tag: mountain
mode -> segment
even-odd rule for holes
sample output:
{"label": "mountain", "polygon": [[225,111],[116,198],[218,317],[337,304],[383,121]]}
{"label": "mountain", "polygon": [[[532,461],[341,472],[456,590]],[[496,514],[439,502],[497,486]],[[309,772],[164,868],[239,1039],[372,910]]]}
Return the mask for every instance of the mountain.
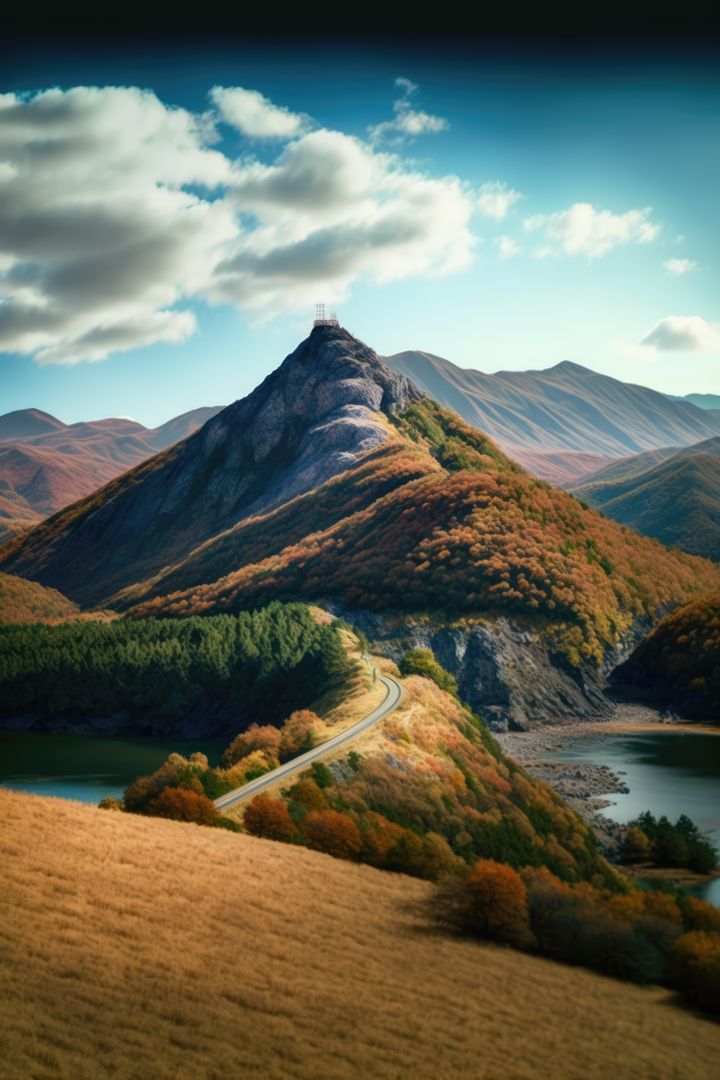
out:
{"label": "mountain", "polygon": [[422,394],[405,375],[387,367],[373,351],[340,327],[318,326],[253,393],[211,418],[200,430],[0,549],[0,567],[59,588],[76,603],[132,609],[137,615],[202,613],[262,605],[272,599],[315,599],[372,620],[372,633],[399,650],[401,640],[432,645],[460,683],[464,699],[499,725],[525,726],[543,717],[577,716],[598,700],[602,669],[660,614],[720,580],[719,567],[667,549],[585,508],[572,496],[528,475],[481,433]]}
{"label": "mountain", "polygon": [[680,397],[671,396],[671,400],[684,401],[691,403],[700,409],[716,411],[720,410],[720,395],[707,393],[693,393]]}
{"label": "mountain", "polygon": [[620,693],[645,700],[662,709],[669,709],[687,718],[708,720],[717,723],[720,718],[720,591],[692,601],[668,615],[613,674],[613,686]]}
{"label": "mountain", "polygon": [[505,452],[533,475],[556,486],[569,488],[587,475],[592,474],[617,460],[607,455],[579,451],[549,450],[535,450],[499,441]]}
{"label": "mountain", "polygon": [[[547,480],[557,480],[552,458],[546,464],[539,452],[565,452],[564,472],[567,478],[576,480],[599,465],[594,459],[572,458],[572,454],[598,455],[606,460],[671,445],[687,445],[720,434],[720,416],[710,415],[687,401],[674,401],[654,390],[625,383],[566,361],[544,371],[503,371],[492,374],[457,367],[447,360],[422,351],[406,351],[385,358],[390,368],[404,373],[430,396],[494,438],[506,452]],[[532,450],[534,457],[523,455]]]}
{"label": "mountain", "polygon": [[610,517],[639,531],[690,553],[720,561],[720,436],[687,448],[672,447],[627,458],[593,475],[573,490],[575,494]]}
{"label": "mountain", "polygon": [[155,429],[149,429],[134,421],[121,418],[112,418],[68,425],[46,413],[33,409],[21,410],[0,416],[0,540],[27,529],[38,521],[87,495],[116,476],[195,431],[220,409],[208,407],[193,410],[174,418]]}
{"label": "mountain", "polygon": [[66,425],[51,415],[40,410],[32,409],[25,409],[12,412],[0,416],[0,439],[19,438],[29,437],[63,429]]}

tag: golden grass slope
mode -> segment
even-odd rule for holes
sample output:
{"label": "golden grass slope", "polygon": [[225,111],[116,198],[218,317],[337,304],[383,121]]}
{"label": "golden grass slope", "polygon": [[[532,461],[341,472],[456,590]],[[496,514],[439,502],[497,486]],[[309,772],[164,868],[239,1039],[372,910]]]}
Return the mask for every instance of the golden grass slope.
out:
{"label": "golden grass slope", "polygon": [[607,1078],[710,1078],[720,1051],[719,1026],[674,1007],[666,990],[639,988],[495,946],[455,940],[429,930],[419,908],[432,886],[293,847],[174,822],[122,815],[71,802],[0,791],[0,852],[4,874],[0,923],[2,983],[2,1074],[5,1079],[222,1080],[249,1076],[272,1080],[342,1080],[346,1078]]}

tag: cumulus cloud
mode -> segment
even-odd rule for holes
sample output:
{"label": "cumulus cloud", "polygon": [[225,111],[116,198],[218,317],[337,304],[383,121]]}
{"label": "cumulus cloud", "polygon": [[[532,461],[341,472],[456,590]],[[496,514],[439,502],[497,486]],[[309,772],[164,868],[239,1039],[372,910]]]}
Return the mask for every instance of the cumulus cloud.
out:
{"label": "cumulus cloud", "polygon": [[0,157],[6,166],[0,180],[0,350],[34,354],[41,363],[100,359],[109,352],[158,342],[183,340],[196,324],[191,312],[171,309],[206,283],[221,249],[239,231],[231,210],[221,201],[207,201],[183,188],[188,185],[212,190],[225,182],[232,171],[225,157],[211,147],[213,132],[204,121],[181,109],[168,109],[152,93],[136,89],[79,87],[66,91],[50,90],[28,98],[5,94],[0,101]]}
{"label": "cumulus cloud", "polygon": [[254,139],[288,139],[298,134],[304,126],[305,121],[303,116],[290,112],[287,108],[276,105],[258,91],[239,87],[227,88],[216,86],[211,91],[210,96],[225,122],[239,130],[243,134]]}
{"label": "cumulus cloud", "polygon": [[0,351],[32,355],[41,363],[96,361],[111,353],[153,343],[182,341],[196,329],[189,303],[193,298],[233,304],[263,314],[302,308],[322,293],[329,301],[343,297],[359,274],[378,282],[417,274],[445,274],[468,263],[474,241],[468,225],[473,211],[473,195],[457,177],[431,178],[359,139],[325,128],[305,133],[289,113],[260,98],[260,112],[245,108],[249,100],[212,92],[223,119],[236,107],[236,125],[247,134],[263,129],[265,138],[285,127],[284,144],[268,164],[246,155],[234,162],[217,149],[219,112],[199,115],[165,105],[150,90],[79,87],[27,95],[0,94]]}
{"label": "cumulus cloud", "polygon": [[514,204],[523,197],[520,193],[512,189],[505,183],[498,181],[491,181],[483,184],[480,189],[477,200],[477,207],[482,214],[496,220],[502,220]]}
{"label": "cumulus cloud", "polygon": [[403,77],[398,77],[395,81],[396,87],[401,91],[401,95],[393,104],[394,118],[368,128],[369,137],[373,143],[385,141],[401,143],[420,135],[436,133],[446,130],[449,125],[445,118],[414,109],[411,100],[418,90],[418,85]]}
{"label": "cumulus cloud", "polygon": [[512,238],[506,235],[503,235],[497,238],[496,244],[498,249],[499,258],[503,259],[509,259],[521,253],[522,247]]}
{"label": "cumulus cloud", "polygon": [[587,203],[576,203],[568,209],[550,214],[540,214],[527,218],[523,227],[528,231],[542,231],[554,250],[558,250],[568,255],[583,255],[590,259],[601,257],[617,247],[632,243],[645,244],[654,241],[661,231],[661,226],[649,219],[653,208],[633,209],[619,215],[607,210],[599,210]]}
{"label": "cumulus cloud", "polygon": [[435,179],[402,168],[394,155],[379,153],[361,140],[336,131],[318,130],[285,147],[275,164],[265,165],[255,162],[237,167],[227,197],[237,206],[256,213],[258,224],[253,231],[239,238],[231,255],[218,267],[211,291],[212,298],[261,309],[286,302],[289,294],[298,307],[306,304],[321,291],[332,301],[344,297],[353,279],[362,273],[379,282],[421,273],[445,274],[468,263],[474,241],[468,227],[473,203],[457,177]]}
{"label": "cumulus cloud", "polygon": [[697,269],[698,264],[694,261],[686,258],[671,258],[663,262],[662,267],[670,274],[676,276],[681,276],[693,270]]}
{"label": "cumulus cloud", "polygon": [[700,351],[720,346],[720,326],[711,324],[698,316],[668,316],[657,323],[641,341],[641,346],[649,346],[664,351]]}

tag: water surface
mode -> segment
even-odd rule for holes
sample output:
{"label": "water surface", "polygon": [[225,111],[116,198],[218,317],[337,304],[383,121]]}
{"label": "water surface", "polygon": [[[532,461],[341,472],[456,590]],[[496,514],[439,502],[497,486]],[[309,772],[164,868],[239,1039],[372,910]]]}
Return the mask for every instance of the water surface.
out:
{"label": "water surface", "polygon": [[[720,849],[720,734],[682,731],[654,732],[620,733],[605,738],[583,740],[572,747],[549,755],[557,760],[587,762],[605,765],[622,776],[630,790],[628,794],[611,793],[605,797],[613,803],[602,812],[613,820],[624,823],[635,818],[644,810],[649,810],[657,817],[665,815],[673,822],[683,813],[687,814],[714,845]],[[720,878],[689,890],[720,907]]]}
{"label": "water surface", "polygon": [[0,731],[0,785],[17,790],[96,803],[105,796],[119,796],[137,776],[154,771],[172,751],[176,751],[186,756],[195,751],[206,753],[212,763],[217,763],[226,741],[219,740],[195,740],[190,743],[171,737],[123,737],[43,734]]}

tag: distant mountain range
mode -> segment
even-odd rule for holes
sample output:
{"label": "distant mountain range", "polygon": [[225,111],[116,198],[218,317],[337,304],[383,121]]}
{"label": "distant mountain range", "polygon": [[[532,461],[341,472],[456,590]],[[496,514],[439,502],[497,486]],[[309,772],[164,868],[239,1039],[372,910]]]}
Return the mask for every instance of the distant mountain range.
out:
{"label": "distant mountain range", "polygon": [[720,395],[705,393],[692,393],[681,397],[671,396],[671,400],[684,401],[688,402],[702,409],[716,411],[720,411]]}
{"label": "distant mountain range", "polygon": [[406,351],[384,358],[390,367],[407,375],[423,391],[495,439],[507,454],[521,462],[534,474],[553,483],[570,484],[621,457],[672,446],[686,446],[720,434],[720,414],[706,410],[687,400],[674,400],[652,389],[628,384],[567,361],[543,371],[503,371],[492,374],[457,367],[446,359],[422,351]]}
{"label": "distant mountain range", "polygon": [[686,448],[670,447],[629,457],[601,470],[573,489],[575,494],[610,517],[671,545],[675,545],[690,553],[720,560],[720,436]]}
{"label": "distant mountain range", "polygon": [[[639,623],[711,586],[720,587],[720,569],[631,532],[527,474],[481,432],[422,394],[404,374],[387,366],[375,352],[338,326],[318,326],[253,393],[216,414],[198,431],[1,548],[0,568],[56,588],[79,604],[133,610],[137,615],[209,613],[261,605],[274,598],[314,600],[366,620],[371,637],[431,644],[458,679],[466,698],[501,724],[527,725],[529,717],[579,716],[588,704],[607,653],[617,651]],[[444,618],[479,613],[491,622],[444,630]],[[581,681],[567,674],[567,665],[587,673]],[[416,619],[432,616],[436,631]]]}
{"label": "distant mountain range", "polygon": [[0,540],[25,529],[47,516],[89,494],[108,481],[195,431],[208,419],[219,411],[219,407],[205,407],[187,412],[154,429],[149,429],[137,422],[119,417],[68,425],[48,413],[35,409],[19,410],[0,416]]}

